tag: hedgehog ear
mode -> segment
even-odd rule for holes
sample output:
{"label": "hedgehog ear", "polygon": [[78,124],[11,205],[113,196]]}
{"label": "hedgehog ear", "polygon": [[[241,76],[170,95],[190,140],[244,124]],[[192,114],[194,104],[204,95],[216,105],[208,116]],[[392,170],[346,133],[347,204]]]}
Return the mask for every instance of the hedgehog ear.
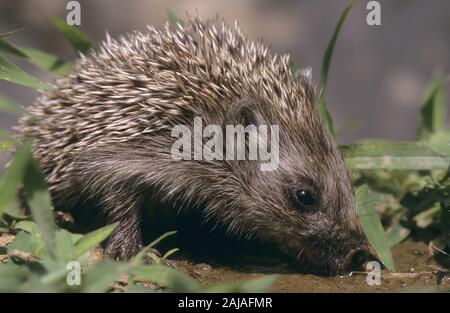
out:
{"label": "hedgehog ear", "polygon": [[[246,169],[257,169],[256,165],[260,165],[260,169],[264,171],[270,170],[272,160],[278,161],[278,157],[273,155],[273,153],[278,153],[278,138],[273,138],[278,135],[278,129],[276,129],[276,135],[270,128],[270,135],[266,116],[263,112],[262,108],[264,103],[257,100],[249,99],[243,99],[233,104],[224,119],[223,126],[225,138],[224,154],[227,160],[240,160],[247,163]],[[240,166],[241,162],[233,162],[236,166]],[[249,161],[256,167],[247,166]],[[268,142],[268,137],[270,137],[270,145]],[[274,145],[272,150],[272,144]]]}
{"label": "hedgehog ear", "polygon": [[259,125],[265,124],[260,109],[260,105],[257,100],[249,98],[244,98],[237,101],[232,104],[230,109],[225,115],[223,126],[230,125],[241,125],[245,126],[252,125],[258,126]]}

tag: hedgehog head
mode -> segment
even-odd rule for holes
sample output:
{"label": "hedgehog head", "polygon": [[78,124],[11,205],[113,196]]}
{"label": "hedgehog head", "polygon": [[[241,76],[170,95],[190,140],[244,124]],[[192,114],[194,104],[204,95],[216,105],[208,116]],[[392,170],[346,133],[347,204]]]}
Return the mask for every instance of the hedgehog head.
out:
{"label": "hedgehog head", "polygon": [[[317,109],[315,93],[310,81],[302,77],[295,94],[287,95],[290,101],[285,101],[282,96],[268,98],[256,93],[234,103],[225,118],[225,124],[278,126],[277,136],[271,136],[273,131],[269,129],[269,135],[258,141],[265,143],[272,156],[277,154],[278,159],[276,168],[269,170],[262,170],[263,159],[248,159],[239,161],[228,161],[227,166],[233,180],[224,194],[232,194],[227,205],[235,209],[221,208],[221,220],[226,222],[230,230],[273,243],[297,262],[313,270],[324,270],[329,273],[338,273],[359,267],[367,255],[366,239],[362,232],[356,215],[354,194],[350,175],[333,139],[321,120]],[[252,135],[246,137],[247,154],[249,154]]]}

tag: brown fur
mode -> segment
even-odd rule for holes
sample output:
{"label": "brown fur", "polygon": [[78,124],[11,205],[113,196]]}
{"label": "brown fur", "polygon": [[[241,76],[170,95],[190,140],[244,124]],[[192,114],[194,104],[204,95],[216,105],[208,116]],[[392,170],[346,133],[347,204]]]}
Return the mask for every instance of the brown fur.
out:
{"label": "brown fur", "polygon": [[[114,258],[129,258],[141,248],[141,219],[148,197],[156,197],[163,203],[176,203],[184,206],[203,205],[205,218],[213,219],[227,226],[230,231],[272,242],[295,259],[305,259],[310,263],[333,270],[348,267],[348,254],[361,247],[364,241],[355,214],[353,192],[348,172],[334,142],[321,122],[316,107],[315,91],[308,76],[291,74],[289,56],[273,56],[261,42],[251,42],[237,28],[191,18],[178,32],[173,31],[167,26],[161,30],[150,27],[147,33],[134,32],[116,41],[108,37],[98,52],[80,59],[72,74],[55,82],[56,91],[44,92],[31,107],[32,116],[22,119],[19,128],[22,136],[34,137],[34,155],[43,166],[56,208],[69,209],[82,199],[93,201],[102,208],[108,223],[119,221],[119,226],[108,240],[107,251]],[[261,172],[253,161],[174,161],[169,153],[175,138],[170,137],[170,129],[177,124],[192,125],[194,116],[202,116],[204,125],[230,122],[247,122],[241,111],[246,109],[259,124],[280,124],[280,166],[275,172]],[[303,183],[318,190],[320,202],[313,212],[303,212],[293,207],[287,191]]]}

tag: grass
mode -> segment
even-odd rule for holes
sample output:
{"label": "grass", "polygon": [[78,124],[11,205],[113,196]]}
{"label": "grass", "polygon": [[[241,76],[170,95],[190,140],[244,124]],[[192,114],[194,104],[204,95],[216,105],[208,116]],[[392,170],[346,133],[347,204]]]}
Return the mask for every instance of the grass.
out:
{"label": "grass", "polygon": [[[135,292],[152,292],[155,288],[148,288],[148,281],[158,288],[168,291],[213,292],[240,292],[269,290],[274,281],[274,275],[246,282],[217,284],[205,288],[183,273],[164,265],[164,260],[170,257],[177,249],[168,250],[162,258],[151,253],[151,248],[174,233],[165,233],[128,262],[111,262],[95,258],[98,245],[112,232],[116,225],[109,225],[84,235],[74,234],[59,228],[55,225],[52,205],[43,174],[31,154],[31,140],[19,145],[7,132],[0,132],[0,154],[15,146],[15,155],[0,180],[0,233],[15,235],[14,240],[5,248],[0,248],[0,253],[7,256],[7,262],[0,263],[0,291],[98,292],[117,290]],[[368,139],[349,145],[339,146],[348,165],[354,174],[357,203],[357,213],[364,231],[372,246],[387,269],[394,272],[395,266],[391,253],[391,248],[422,229],[432,232],[435,241],[441,241],[450,247],[450,131],[444,127],[446,107],[443,85],[450,80],[448,76],[434,76],[424,95],[416,141],[406,142]],[[0,35],[0,79],[32,88],[47,89],[53,88],[29,75],[5,58],[5,54],[22,58],[39,68],[58,76],[68,73],[73,65],[55,56],[35,49],[13,46],[6,41],[10,36],[17,35],[16,31]],[[352,1],[343,10],[324,55],[321,73],[321,91],[318,109],[327,127],[334,135],[334,122],[326,107],[325,94],[334,49],[339,33],[354,2]],[[57,19],[52,19],[53,25],[62,32],[76,50],[87,55],[92,46],[88,39],[78,31]],[[67,264],[75,259],[81,266],[81,285],[70,286],[66,281],[72,270]],[[0,111],[19,116],[24,113],[13,101],[0,95]],[[16,199],[17,192],[22,186],[25,192],[27,205],[30,209],[30,216],[20,211]],[[183,23],[169,10],[167,15],[174,29]],[[152,258],[154,265],[145,265],[144,258]],[[119,285],[120,277],[127,277],[126,284]]]}

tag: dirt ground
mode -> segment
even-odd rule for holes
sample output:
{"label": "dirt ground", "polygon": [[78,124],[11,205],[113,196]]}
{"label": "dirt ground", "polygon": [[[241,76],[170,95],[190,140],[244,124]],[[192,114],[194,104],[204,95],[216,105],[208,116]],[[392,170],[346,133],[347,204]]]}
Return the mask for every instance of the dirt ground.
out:
{"label": "dirt ground", "polygon": [[[397,272],[391,273],[386,270],[382,270],[380,285],[370,285],[366,283],[367,274],[363,272],[355,272],[344,276],[324,277],[314,275],[293,273],[292,270],[280,268],[244,267],[237,269],[225,266],[213,267],[207,264],[194,264],[187,261],[179,262],[179,266],[197,280],[205,285],[225,281],[239,281],[259,277],[265,273],[276,273],[278,277],[272,291],[277,292],[411,292],[450,291],[450,273],[429,256],[429,248],[425,243],[408,240],[392,248]],[[444,256],[449,259],[449,256]]]}
{"label": "dirt ground", "polygon": [[[272,292],[425,292],[450,291],[450,274],[448,267],[450,256],[441,254],[440,258],[430,257],[430,252],[427,244],[409,239],[393,248],[393,254],[398,272],[392,273],[382,269],[380,285],[370,285],[366,282],[367,274],[363,272],[355,272],[341,276],[327,277],[308,274],[300,274],[290,267],[283,264],[277,267],[244,265],[210,265],[206,263],[195,263],[182,258],[176,262],[178,268],[198,281],[202,284],[206,285],[221,282],[228,282],[245,280],[260,277],[267,274],[277,274],[277,279],[273,288]],[[6,260],[6,255],[1,252],[15,237],[6,233],[0,236],[0,262]]]}

